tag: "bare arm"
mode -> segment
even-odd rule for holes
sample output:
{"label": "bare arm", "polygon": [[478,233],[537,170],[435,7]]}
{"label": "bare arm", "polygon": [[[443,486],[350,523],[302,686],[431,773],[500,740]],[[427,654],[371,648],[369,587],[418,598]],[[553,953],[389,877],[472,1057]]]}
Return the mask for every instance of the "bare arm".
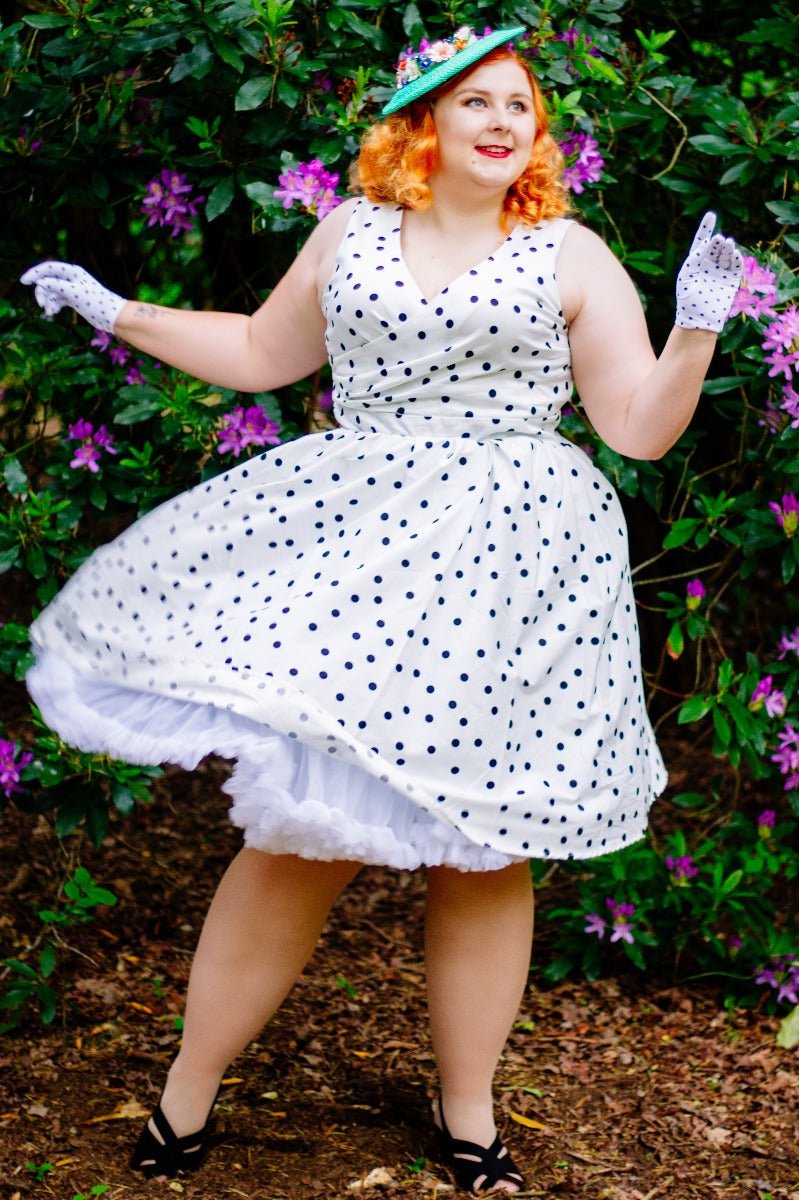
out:
{"label": "bare arm", "polygon": [[316,227],[296,259],[262,306],[251,316],[232,313],[183,310],[128,300],[114,324],[114,333],[138,349],[212,384],[246,392],[270,390],[305,377],[321,366],[327,358],[324,340],[325,323],[320,304],[321,292],[327,280],[354,201],[340,205]]}
{"label": "bare arm", "polygon": [[638,459],[655,459],[666,453],[689,424],[695,410],[716,343],[716,334],[708,330],[674,328],[658,358],[651,346],[643,310],[631,280],[613,254],[596,235],[578,225],[568,232],[558,258],[557,271],[569,332],[575,386],[591,423],[605,443],[621,454]]}

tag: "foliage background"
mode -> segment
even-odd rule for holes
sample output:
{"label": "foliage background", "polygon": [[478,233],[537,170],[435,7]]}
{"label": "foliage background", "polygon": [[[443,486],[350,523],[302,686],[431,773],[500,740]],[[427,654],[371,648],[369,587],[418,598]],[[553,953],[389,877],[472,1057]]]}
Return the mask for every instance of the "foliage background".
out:
{"label": "foliage background", "polygon": [[[161,0],[147,7],[114,0],[7,3],[0,31],[0,326],[3,354],[0,370],[0,570],[4,571],[0,663],[6,682],[0,741],[0,801],[52,819],[56,836],[102,842],[110,821],[132,820],[156,773],[76,753],[40,725],[19,683],[30,660],[25,626],[87,554],[145,510],[231,463],[218,443],[222,415],[257,402],[288,438],[317,426],[325,374],[274,395],[237,398],[147,362],[116,365],[71,313],[45,323],[17,279],[22,270],[46,256],[81,263],[119,293],[176,305],[251,311],[266,297],[317,218],[297,205],[287,210],[273,194],[281,170],[317,157],[344,182],[360,136],[390,92],[393,61],[406,43],[448,34],[460,24],[527,25],[530,60],[548,93],[558,137],[577,131],[593,136],[606,163],[600,179],[574,198],[579,214],[610,243],[643,293],[654,343],[661,346],[673,321],[673,281],[700,216],[708,208],[773,277],[771,314],[738,315],[727,326],[696,421],[661,463],[631,463],[600,446],[577,411],[563,423],[619,487],[628,515],[653,716],[666,738],[686,724],[700,763],[697,787],[673,788],[649,841],[613,858],[557,868],[573,875],[572,901],[556,910],[559,952],[547,968],[550,979],[579,968],[591,976],[627,960],[639,967],[721,973],[738,999],[755,999],[764,986],[774,1002],[795,1003],[797,774],[799,709],[798,602],[792,583],[799,558],[794,507],[799,444],[790,397],[799,356],[795,267],[799,238],[799,20],[787,2],[704,4],[617,0],[382,5],[376,0]],[[142,200],[164,170],[184,176],[196,211],[186,232],[148,223]],[[52,1016],[56,954],[10,960],[12,1019],[33,998]],[[115,453],[98,451],[98,471],[72,465],[81,420],[108,431]],[[774,373],[763,340],[775,319],[785,328],[784,369]],[[535,865],[544,901],[553,873]],[[71,881],[80,898],[97,885]]]}

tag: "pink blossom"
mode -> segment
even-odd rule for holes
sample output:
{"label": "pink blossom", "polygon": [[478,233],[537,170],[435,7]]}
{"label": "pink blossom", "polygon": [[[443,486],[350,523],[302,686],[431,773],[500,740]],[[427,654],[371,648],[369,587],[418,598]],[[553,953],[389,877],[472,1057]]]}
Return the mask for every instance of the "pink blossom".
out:
{"label": "pink blossom", "polygon": [[279,185],[273,193],[275,199],[282,199],[284,209],[291,209],[297,202],[305,212],[316,216],[319,221],[341,203],[341,198],[334,193],[339,181],[338,173],[326,171],[320,159],[316,158],[306,163],[302,163],[281,173],[278,180]]}
{"label": "pink blossom", "polygon": [[23,790],[20,784],[20,776],[21,770],[33,761],[33,754],[29,752],[24,752],[18,755],[18,748],[14,742],[0,739],[0,787],[7,798]]}
{"label": "pink blossom", "polygon": [[126,384],[131,385],[135,385],[144,383],[145,379],[141,369],[144,365],[143,360],[138,359],[135,364],[130,367],[125,377]]}
{"label": "pink blossom", "polygon": [[788,653],[792,652],[799,655],[799,626],[791,634],[782,634],[778,644],[778,655],[779,659],[784,659]]}
{"label": "pink blossom", "polygon": [[111,346],[108,350],[109,357],[114,364],[118,366],[124,366],[131,356],[131,352],[122,346]]}
{"label": "pink blossom", "polygon": [[769,506],[783,530],[786,537],[790,538],[794,536],[799,528],[799,501],[794,493],[787,493],[782,496],[781,504],[770,501]]}
{"label": "pink blossom", "polygon": [[69,466],[76,469],[85,468],[94,473],[99,473],[100,451],[90,440],[81,444],[76,450],[73,457],[70,462]]}
{"label": "pink blossom", "polygon": [[694,611],[699,608],[706,595],[706,589],[701,580],[697,578],[688,582],[686,586],[686,608],[690,611]]}
{"label": "pink blossom", "polygon": [[778,735],[779,748],[770,756],[770,760],[778,765],[780,771],[786,778],[784,784],[784,791],[793,790],[799,787],[799,733],[790,723],[786,723],[783,729]]}
{"label": "pink blossom", "polygon": [[596,934],[601,941],[604,937],[607,922],[596,913],[591,913],[586,915],[586,924],[583,931],[587,934]]}
{"label": "pink blossom", "polygon": [[111,345],[112,335],[110,332],[94,328],[93,331],[94,336],[90,342],[90,346],[98,349],[101,353],[107,351]]}
{"label": "pink blossom", "polygon": [[782,373],[788,382],[792,382],[792,374],[799,363],[799,310],[792,304],[767,326],[762,345],[763,349],[770,352],[765,355],[765,362],[772,364],[768,376],[775,376]]}
{"label": "pink blossom", "polygon": [[268,417],[262,406],[254,405],[246,408],[238,407],[223,416],[218,434],[218,450],[220,454],[231,453],[236,458],[247,445],[280,445],[280,426]]}
{"label": "pink blossom", "polygon": [[684,886],[687,882],[698,874],[698,868],[693,865],[692,855],[673,856],[669,855],[665,860],[666,866],[672,874],[673,881],[678,885]]}
{"label": "pink blossom", "polygon": [[202,195],[190,199],[192,187],[188,182],[185,175],[165,168],[158,177],[147,182],[145,195],[141,203],[142,212],[148,217],[147,226],[151,227],[155,225],[169,229],[173,237],[193,229],[199,206],[206,198]]}
{"label": "pink blossom", "polygon": [[729,317],[740,314],[756,319],[776,316],[773,305],[777,296],[776,277],[773,271],[763,266],[752,256],[743,256],[743,265],[742,280],[731,307]]}
{"label": "pink blossom", "polygon": [[592,136],[582,131],[574,131],[559,143],[561,151],[567,163],[563,176],[564,185],[576,194],[582,193],[586,183],[599,181],[605,163],[599,152],[598,144]]}
{"label": "pink blossom", "polygon": [[111,436],[103,424],[95,431],[92,422],[82,418],[68,427],[67,438],[81,443],[75,450],[69,465],[74,469],[85,469],[95,474],[100,471],[101,451],[114,455],[118,453]]}
{"label": "pink blossom", "polygon": [[751,711],[758,711],[764,707],[769,717],[783,716],[787,707],[787,698],[784,692],[773,687],[773,677],[769,675],[759,681],[753,692],[748,705]]}
{"label": "pink blossom", "polygon": [[619,903],[609,896],[605,902],[613,917],[613,924],[610,939],[611,943],[622,940],[629,944],[633,944],[635,939],[632,931],[633,927],[630,919],[634,914],[635,908],[633,904],[623,902]]}

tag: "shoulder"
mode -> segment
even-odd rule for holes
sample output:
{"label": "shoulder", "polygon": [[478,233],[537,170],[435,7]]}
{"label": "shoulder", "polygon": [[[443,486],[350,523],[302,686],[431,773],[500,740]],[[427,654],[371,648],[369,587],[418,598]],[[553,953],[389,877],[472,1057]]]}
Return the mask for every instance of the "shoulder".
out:
{"label": "shoulder", "polygon": [[324,217],[314,229],[303,247],[300,256],[315,276],[318,294],[321,294],[331,274],[336,254],[354,213],[361,202],[361,197],[353,197],[344,201]]}
{"label": "shoulder", "polygon": [[604,241],[590,229],[576,221],[570,221],[558,254],[556,272],[564,316],[570,324],[593,298],[601,299],[603,290],[622,285],[621,280],[628,281],[629,277],[619,261]]}

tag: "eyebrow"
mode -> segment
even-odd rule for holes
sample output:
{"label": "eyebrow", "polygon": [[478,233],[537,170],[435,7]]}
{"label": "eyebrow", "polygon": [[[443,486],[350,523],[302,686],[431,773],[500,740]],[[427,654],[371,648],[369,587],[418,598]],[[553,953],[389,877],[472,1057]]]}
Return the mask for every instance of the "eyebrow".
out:
{"label": "eyebrow", "polygon": [[[456,90],[458,93],[463,92],[471,92],[482,96],[486,96],[492,94],[486,89],[482,89],[466,84]],[[531,94],[518,91],[510,94],[509,98],[516,99],[516,98],[532,100]]]}

